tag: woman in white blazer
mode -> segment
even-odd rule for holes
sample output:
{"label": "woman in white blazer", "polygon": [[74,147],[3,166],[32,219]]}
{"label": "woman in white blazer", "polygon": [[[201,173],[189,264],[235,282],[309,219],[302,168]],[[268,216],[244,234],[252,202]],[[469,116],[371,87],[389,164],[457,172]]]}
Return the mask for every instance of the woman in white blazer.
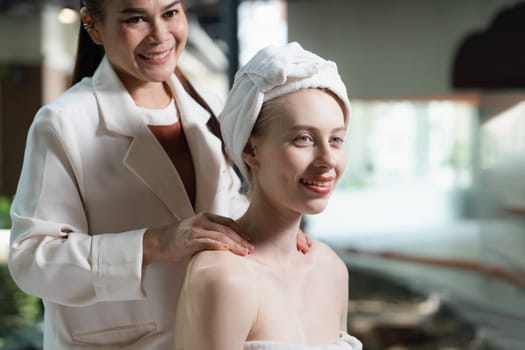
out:
{"label": "woman in white blazer", "polygon": [[[253,247],[237,234],[233,219],[244,213],[248,201],[239,193],[240,182],[223,154],[215,116],[221,108],[204,90],[196,91],[180,73],[174,74],[178,58],[186,43],[187,21],[181,2],[170,0],[83,0],[81,11],[83,26],[79,36],[79,48],[74,80],[79,82],[54,101],[39,110],[29,131],[23,167],[11,212],[12,222],[9,268],[15,280],[24,291],[42,298],[44,305],[44,348],[49,350],[76,349],[172,349],[174,341],[174,312],[187,259],[196,252],[205,249],[228,249],[240,255],[248,255]],[[171,159],[151,127],[181,123],[189,152],[182,157],[193,171],[194,192],[191,196],[178,164]],[[302,237],[299,244],[306,250],[307,245]]]}

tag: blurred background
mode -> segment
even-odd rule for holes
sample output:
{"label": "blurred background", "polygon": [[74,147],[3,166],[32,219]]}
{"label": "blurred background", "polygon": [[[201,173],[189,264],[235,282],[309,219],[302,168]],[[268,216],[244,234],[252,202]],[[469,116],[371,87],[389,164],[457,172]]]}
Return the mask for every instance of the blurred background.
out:
{"label": "blurred background", "polygon": [[[224,99],[235,71],[263,46],[297,40],[302,46],[336,62],[349,91],[353,111],[347,143],[348,167],[325,213],[305,218],[307,233],[330,244],[346,262],[350,272],[349,331],[363,340],[366,349],[525,349],[525,148],[525,1],[512,0],[244,0],[187,0],[190,31],[187,49],[181,58],[180,67],[196,83],[206,85]],[[0,349],[41,349],[41,301],[17,290],[6,268],[10,224],[8,210],[18,182],[28,128],[38,108],[68,88],[74,59],[79,22],[77,0],[0,0],[0,228],[0,336]]]}

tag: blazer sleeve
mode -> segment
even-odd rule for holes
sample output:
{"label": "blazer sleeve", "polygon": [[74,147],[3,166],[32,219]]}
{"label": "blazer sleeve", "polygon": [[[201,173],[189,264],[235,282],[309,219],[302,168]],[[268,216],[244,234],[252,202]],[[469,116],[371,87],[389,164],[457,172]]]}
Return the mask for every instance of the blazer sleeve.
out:
{"label": "blazer sleeve", "polygon": [[59,304],[73,306],[88,305],[103,301],[136,300],[145,298],[141,285],[142,271],[142,239],[145,229],[117,233],[89,234],[88,221],[81,194],[82,176],[78,163],[80,162],[74,142],[67,142],[74,135],[68,128],[72,127],[59,118],[60,110],[44,107],[37,114],[28,134],[23,166],[16,194],[11,209],[12,226],[10,239],[9,268],[14,279],[23,291]]}

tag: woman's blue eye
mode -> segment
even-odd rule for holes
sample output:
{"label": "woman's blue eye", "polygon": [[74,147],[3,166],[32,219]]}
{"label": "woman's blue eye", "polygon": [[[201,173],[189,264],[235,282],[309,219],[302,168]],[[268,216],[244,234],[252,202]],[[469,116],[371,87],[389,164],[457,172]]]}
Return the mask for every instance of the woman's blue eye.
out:
{"label": "woman's blue eye", "polygon": [[300,143],[309,143],[313,141],[311,137],[312,136],[306,135],[298,135],[294,140],[295,142]]}
{"label": "woman's blue eye", "polygon": [[341,137],[336,136],[332,138],[332,143],[341,144],[343,144],[345,140]]}

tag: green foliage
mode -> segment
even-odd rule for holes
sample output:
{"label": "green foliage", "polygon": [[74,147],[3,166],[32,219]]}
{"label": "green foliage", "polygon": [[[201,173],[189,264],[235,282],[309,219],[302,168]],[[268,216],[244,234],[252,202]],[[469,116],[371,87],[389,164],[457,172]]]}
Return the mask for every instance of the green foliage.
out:
{"label": "green foliage", "polygon": [[[43,307],[39,298],[29,295],[20,290],[12,278],[7,265],[0,261],[0,349],[41,349],[42,333],[38,325],[42,318]],[[0,196],[0,229],[8,229],[12,226],[9,213],[11,204],[11,199],[6,196]]]}
{"label": "green foliage", "polygon": [[10,215],[9,213],[11,204],[11,200],[9,197],[5,196],[0,196],[0,229],[6,229],[11,227],[11,222]]}
{"label": "green foliage", "polygon": [[0,64],[0,79],[8,76],[9,72],[9,65],[7,64]]}
{"label": "green foliage", "polygon": [[42,316],[42,305],[40,299],[25,293],[19,289],[13,280],[5,264],[0,264],[0,338],[7,336],[15,330],[33,325],[41,320]]}

